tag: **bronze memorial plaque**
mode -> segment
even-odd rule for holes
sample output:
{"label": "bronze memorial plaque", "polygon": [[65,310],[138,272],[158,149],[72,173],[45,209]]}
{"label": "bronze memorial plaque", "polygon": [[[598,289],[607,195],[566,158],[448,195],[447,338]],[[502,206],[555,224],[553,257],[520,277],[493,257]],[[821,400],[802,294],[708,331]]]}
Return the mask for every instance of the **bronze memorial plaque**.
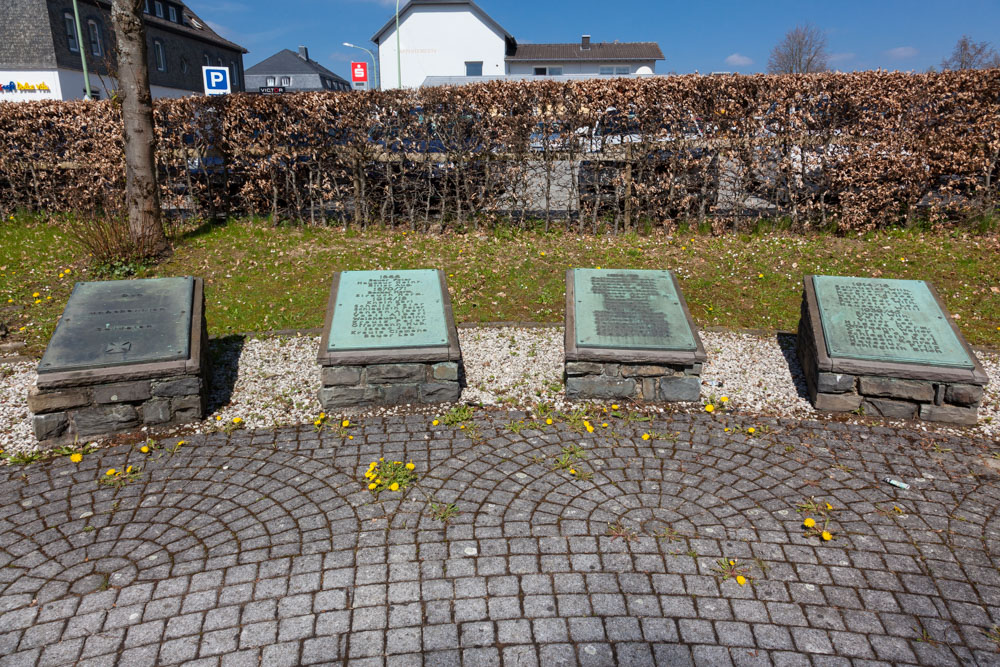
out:
{"label": "bronze memorial plaque", "polygon": [[573,273],[575,298],[576,330],[576,344],[580,347],[589,347],[678,351],[693,351],[697,349],[695,337],[684,311],[671,271],[643,270],[575,269]]}
{"label": "bronze memorial plaque", "polygon": [[39,374],[181,360],[189,357],[194,280],[190,277],[91,282],[81,282],[76,284],[38,368]]}
{"label": "bronze memorial plaque", "polygon": [[396,271],[345,271],[340,274],[331,328],[327,344],[327,351],[415,348],[444,346],[448,344],[447,325],[439,275],[436,270],[400,270]]}
{"label": "bronze memorial plaque", "polygon": [[827,276],[814,276],[813,281],[827,352],[831,358],[844,358],[971,369],[974,365],[925,281]]}

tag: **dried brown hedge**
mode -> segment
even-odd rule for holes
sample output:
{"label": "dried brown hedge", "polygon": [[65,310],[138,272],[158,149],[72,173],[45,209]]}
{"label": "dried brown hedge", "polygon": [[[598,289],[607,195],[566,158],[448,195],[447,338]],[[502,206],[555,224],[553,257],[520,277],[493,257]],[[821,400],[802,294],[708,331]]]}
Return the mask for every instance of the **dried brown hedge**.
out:
{"label": "dried brown hedge", "polygon": [[[707,220],[719,231],[759,218],[788,217],[800,227],[824,225],[851,232],[925,219],[944,223],[994,209],[1000,156],[1000,69],[915,75],[877,72],[796,76],[690,76],[572,82],[505,82],[404,91],[184,98],[156,102],[158,159],[164,206],[201,215],[266,215],[318,222],[334,219],[349,224],[480,226],[500,221],[564,220],[572,228],[600,230]],[[47,211],[106,209],[120,199],[124,182],[119,113],[111,102],[0,104],[0,209]]]}

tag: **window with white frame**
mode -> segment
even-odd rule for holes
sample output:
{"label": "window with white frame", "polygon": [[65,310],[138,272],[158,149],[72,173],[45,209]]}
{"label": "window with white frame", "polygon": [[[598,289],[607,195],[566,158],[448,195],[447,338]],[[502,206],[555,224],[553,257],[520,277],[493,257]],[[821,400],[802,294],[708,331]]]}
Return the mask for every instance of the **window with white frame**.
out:
{"label": "window with white frame", "polygon": [[64,18],[68,47],[70,51],[75,53],[79,51],[75,21],[73,15],[68,12],[64,14]]}
{"label": "window with white frame", "polygon": [[482,76],[483,72],[483,61],[474,61],[472,62],[465,62],[466,72],[466,76]]}
{"label": "window with white frame", "polygon": [[159,0],[155,0],[154,4],[155,14],[158,18],[164,18],[164,8],[163,3]]}
{"label": "window with white frame", "polygon": [[290,86],[292,81],[291,77],[284,76],[282,77],[281,78],[281,85],[284,86]]}
{"label": "window with white frame", "polygon": [[148,14],[149,12],[150,14],[150,9],[149,0],[144,0],[144,12]]}
{"label": "window with white frame", "polygon": [[169,20],[174,23],[178,22],[177,11],[176,6],[168,5],[169,16]]}
{"label": "window with white frame", "polygon": [[232,86],[233,89],[238,89],[239,85],[239,73],[237,65],[234,61],[230,61],[230,66]]}
{"label": "window with white frame", "polygon": [[164,46],[161,40],[157,39],[153,39],[153,46],[155,65],[157,70],[163,72],[167,70]]}
{"label": "window with white frame", "polygon": [[615,66],[615,75],[626,75],[630,74],[630,66]]}
{"label": "window with white frame", "polygon": [[271,76],[267,76],[269,77],[266,77],[266,85],[269,86],[274,86],[276,85],[276,81],[275,77]]}
{"label": "window with white frame", "polygon": [[88,20],[87,24],[90,44],[91,55],[99,57],[103,55],[103,47],[100,27],[95,20]]}
{"label": "window with white frame", "polygon": [[548,69],[548,74],[554,76],[563,75],[563,66],[549,66]]}
{"label": "window with white frame", "polygon": [[599,69],[599,75],[614,75],[614,66],[600,66]]}

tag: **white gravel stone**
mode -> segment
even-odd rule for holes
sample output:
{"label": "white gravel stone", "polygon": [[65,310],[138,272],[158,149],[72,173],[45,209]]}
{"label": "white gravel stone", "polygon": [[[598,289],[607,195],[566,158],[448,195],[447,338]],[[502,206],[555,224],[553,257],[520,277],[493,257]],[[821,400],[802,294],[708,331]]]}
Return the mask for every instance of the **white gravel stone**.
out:
{"label": "white gravel stone", "polygon": [[[209,405],[213,411],[205,421],[175,429],[174,433],[211,432],[232,426],[234,417],[242,420],[241,427],[250,429],[309,423],[318,417],[319,366],[315,362],[320,339],[314,336],[248,338],[242,344],[228,340],[211,342],[213,379]],[[540,401],[561,409],[567,406],[562,384],[563,329],[559,327],[474,327],[459,329],[467,382],[461,401],[480,405],[529,410]],[[811,408],[795,355],[793,336],[761,336],[737,332],[702,332],[702,336],[709,359],[703,370],[702,398],[728,396],[730,412],[744,415],[821,419]],[[34,361],[0,365],[0,447],[10,452],[36,449],[25,397],[36,377]],[[977,427],[962,429],[924,422],[891,422],[887,424],[931,432],[951,433],[1000,440],[1000,352],[982,352],[978,355],[992,380],[985,393]],[[357,418],[398,413],[443,414],[447,406],[406,405],[343,413]],[[669,409],[702,410],[701,405],[677,405]],[[663,412],[663,405],[635,408]]]}

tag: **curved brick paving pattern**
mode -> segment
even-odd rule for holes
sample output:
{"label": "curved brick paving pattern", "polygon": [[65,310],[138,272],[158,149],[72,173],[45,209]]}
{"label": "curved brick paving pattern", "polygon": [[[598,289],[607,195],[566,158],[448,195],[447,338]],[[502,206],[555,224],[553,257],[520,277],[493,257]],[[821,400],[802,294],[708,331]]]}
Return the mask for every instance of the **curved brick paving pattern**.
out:
{"label": "curved brick paving pattern", "polygon": [[[884,428],[815,422],[757,421],[753,437],[739,418],[678,414],[650,424],[615,422],[588,435],[561,423],[516,433],[504,426],[524,415],[499,413],[466,427],[431,427],[423,416],[371,420],[350,430],[352,439],[306,427],[194,437],[173,453],[169,443],[146,456],[128,445],[92,453],[79,466],[66,459],[0,471],[0,665],[120,664],[275,665],[342,663],[381,665],[741,664],[1000,664],[1000,652],[988,633],[1000,620],[1000,487],[991,456],[995,443]],[[360,481],[370,461],[382,457],[415,462],[420,486],[373,500]],[[829,543],[804,535],[797,506],[810,498],[831,503]],[[104,470],[143,465],[143,478],[118,490],[95,483]],[[446,527],[428,512],[428,497],[460,511]],[[552,465],[568,448],[577,448],[576,478]],[[743,587],[717,570],[731,558],[752,581]],[[913,488],[903,492],[880,481],[886,475],[909,481]]]}

